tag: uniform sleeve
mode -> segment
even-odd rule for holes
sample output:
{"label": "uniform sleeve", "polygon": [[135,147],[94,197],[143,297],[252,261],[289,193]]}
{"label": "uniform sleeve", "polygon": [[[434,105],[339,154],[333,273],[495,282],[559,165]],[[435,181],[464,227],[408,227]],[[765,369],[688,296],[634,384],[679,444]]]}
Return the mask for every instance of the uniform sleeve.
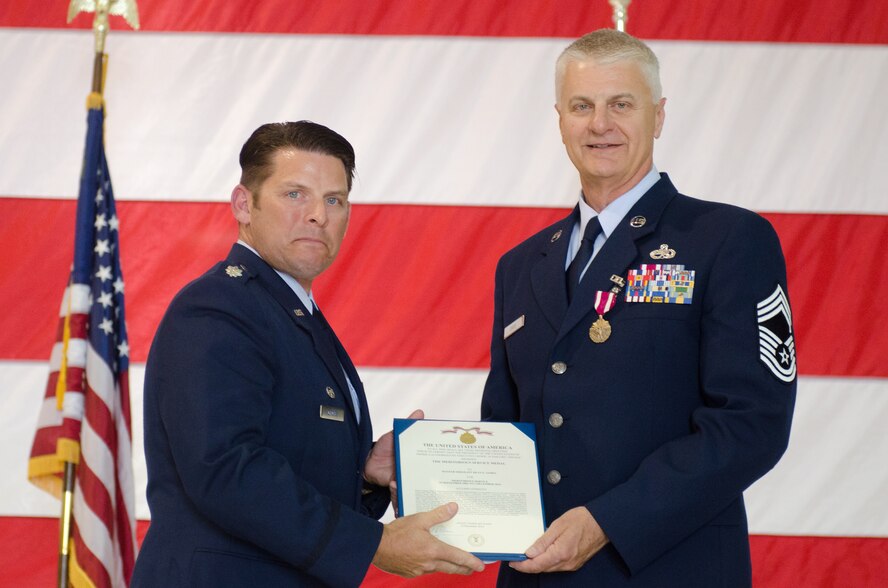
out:
{"label": "uniform sleeve", "polygon": [[[629,479],[586,504],[633,574],[647,565],[738,501],[746,488],[775,465],[787,447],[796,387],[791,323],[788,303],[784,260],[776,234],[765,219],[748,212],[735,223],[719,247],[703,297],[699,347],[699,376],[701,404],[691,415],[691,434],[664,444],[645,458]],[[779,331],[778,337],[769,337],[761,329]]]}
{"label": "uniform sleeve", "polygon": [[359,585],[371,561],[382,534],[382,525],[326,497],[296,475],[284,456],[264,444],[271,415],[274,382],[273,349],[268,319],[243,301],[226,300],[206,288],[174,302],[163,322],[152,347],[146,380],[146,402],[156,402],[177,474],[191,503],[205,518],[232,535],[261,548],[332,585]]}

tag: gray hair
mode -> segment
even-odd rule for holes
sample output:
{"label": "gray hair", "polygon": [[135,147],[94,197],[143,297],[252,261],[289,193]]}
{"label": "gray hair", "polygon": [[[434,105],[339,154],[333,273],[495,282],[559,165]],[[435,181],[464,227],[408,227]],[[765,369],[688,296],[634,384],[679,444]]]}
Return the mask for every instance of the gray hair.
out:
{"label": "gray hair", "polygon": [[570,44],[561,54],[556,62],[555,80],[556,88],[556,98],[560,99],[561,86],[568,63],[580,61],[593,60],[600,64],[610,64],[618,61],[627,60],[633,61],[639,66],[652,94],[654,103],[658,102],[662,96],[662,88],[659,75],[659,62],[653,51],[642,41],[628,34],[612,29],[600,29],[587,34]]}

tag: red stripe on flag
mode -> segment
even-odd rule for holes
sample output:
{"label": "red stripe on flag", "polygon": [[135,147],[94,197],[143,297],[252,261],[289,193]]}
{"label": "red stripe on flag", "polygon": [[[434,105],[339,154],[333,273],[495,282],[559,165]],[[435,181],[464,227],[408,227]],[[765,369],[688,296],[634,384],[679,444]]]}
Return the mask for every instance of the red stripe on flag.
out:
{"label": "red stripe on flag", "polygon": [[[115,543],[119,548],[125,582],[129,585],[134,568],[136,557],[134,541],[134,535],[129,516],[125,508],[120,507],[115,514],[116,532],[116,539]],[[117,504],[121,505],[125,504],[121,489],[119,478],[116,484],[116,492],[115,497]]]}
{"label": "red stripe on flag", "polygon": [[85,410],[85,419],[107,448],[116,462],[117,433],[115,427],[115,420],[110,408],[101,399],[91,387],[86,397]]}
{"label": "red stripe on flag", "polygon": [[[338,260],[317,280],[314,291],[336,331],[359,366],[486,368],[488,360],[494,268],[498,257],[514,244],[566,214],[565,210],[455,206],[354,205],[348,234]],[[871,215],[765,213],[780,235],[787,262],[801,375],[888,377],[883,351],[888,348],[888,307],[871,293],[888,291],[888,272],[874,270],[884,266],[878,244],[888,242],[888,215]],[[132,361],[145,361],[156,326],[175,292],[225,256],[237,233],[227,203],[119,202],[122,227],[122,261],[127,277],[127,301],[130,308],[129,335]],[[27,223],[6,225],[0,232],[0,248],[8,253],[6,268],[18,281],[0,284],[0,304],[17,312],[0,314],[0,359],[44,359],[57,319],[47,318],[58,305],[59,291],[44,287],[44,276],[61,274],[70,266],[70,239],[74,202],[31,199],[0,199],[0,216],[44,218],[42,236],[33,237]],[[28,251],[42,250],[44,272],[33,272]],[[838,348],[832,342],[844,333],[846,342]],[[67,208],[71,218],[49,212]]]}
{"label": "red stripe on flag", "polygon": [[[784,588],[788,586],[804,586],[808,588],[882,588],[888,575],[888,538],[814,537],[750,536],[755,588]],[[0,570],[0,579],[5,586],[51,586],[56,577],[58,530],[58,519],[31,517],[0,517],[0,553],[5,553],[4,564]],[[392,576],[371,567],[363,584],[364,588],[426,588],[452,585],[454,576],[436,575],[407,580]],[[494,586],[495,564],[487,567],[485,573],[460,578],[458,583],[465,588],[484,588]],[[149,521],[137,521],[137,538],[140,545],[149,525]]]}
{"label": "red stripe on flag", "polygon": [[877,293],[888,291],[888,272],[882,247],[877,245],[888,242],[888,216],[767,213],[765,217],[770,220],[779,234],[787,263],[788,282],[799,361],[799,373],[805,375],[838,375],[888,377],[888,363],[885,359],[885,352],[888,348],[888,330],[882,326],[888,322],[888,307]]}
{"label": "red stripe on flag", "polygon": [[[565,0],[555,3],[536,0],[514,0],[505,4],[500,0],[390,0],[383,2],[348,0],[307,3],[295,7],[289,0],[206,0],[196,3],[178,3],[161,0],[140,0],[139,5],[141,28],[146,31],[178,31],[319,34],[487,36],[494,37],[577,37],[593,29],[613,26],[612,10],[606,1]],[[795,0],[725,0],[678,3],[662,2],[636,2],[629,5],[629,31],[644,39],[665,39],[837,43],[888,43],[888,2],[844,0],[800,3]],[[38,3],[13,2],[0,6],[0,27],[66,28],[67,0],[43,0]],[[71,26],[92,29],[92,15],[80,14]],[[130,30],[121,17],[111,17],[112,30]]]}
{"label": "red stripe on flag", "polygon": [[78,489],[84,501],[89,508],[101,522],[110,538],[113,534],[113,526],[114,510],[108,488],[101,481],[85,460],[81,459],[81,463],[77,467],[77,480],[79,485]]}
{"label": "red stripe on flag", "polygon": [[757,588],[807,587],[822,588],[832,587],[881,588],[888,584],[888,538],[811,537],[751,536],[751,551],[753,563],[753,585]]}
{"label": "red stripe on flag", "polygon": [[55,453],[57,446],[57,441],[62,435],[61,433],[62,427],[60,426],[41,428],[39,433],[35,437],[32,447],[31,456],[44,455]]}
{"label": "red stripe on flag", "polygon": [[[72,313],[70,317],[69,323],[70,339],[84,339],[86,335],[88,319],[87,315],[82,313]],[[57,340],[61,341],[63,336],[65,324],[65,317],[63,316],[58,319],[57,336]]]}

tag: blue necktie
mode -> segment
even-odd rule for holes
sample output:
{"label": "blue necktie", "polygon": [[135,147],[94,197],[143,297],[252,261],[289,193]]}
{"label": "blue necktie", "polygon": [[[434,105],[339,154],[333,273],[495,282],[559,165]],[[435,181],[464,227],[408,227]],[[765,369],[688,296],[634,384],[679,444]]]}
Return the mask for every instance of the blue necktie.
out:
{"label": "blue necktie", "polygon": [[567,280],[568,304],[572,301],[573,295],[580,281],[583,270],[586,266],[591,258],[594,250],[594,243],[601,230],[600,222],[597,215],[588,222],[578,251],[568,268],[566,280]]}

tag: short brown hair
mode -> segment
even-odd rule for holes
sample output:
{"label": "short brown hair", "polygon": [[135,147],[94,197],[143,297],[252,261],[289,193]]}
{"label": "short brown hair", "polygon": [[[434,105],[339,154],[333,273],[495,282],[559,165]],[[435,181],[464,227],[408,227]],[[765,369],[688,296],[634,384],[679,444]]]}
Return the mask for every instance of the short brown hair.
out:
{"label": "short brown hair", "polygon": [[284,149],[294,149],[308,152],[326,154],[337,158],[343,163],[346,173],[348,190],[351,190],[355,169],[355,153],[351,144],[339,134],[325,126],[306,120],[294,122],[268,123],[258,127],[244,144],[240,152],[239,159],[242,172],[240,182],[256,196],[260,185],[271,175],[271,160],[275,153]]}

